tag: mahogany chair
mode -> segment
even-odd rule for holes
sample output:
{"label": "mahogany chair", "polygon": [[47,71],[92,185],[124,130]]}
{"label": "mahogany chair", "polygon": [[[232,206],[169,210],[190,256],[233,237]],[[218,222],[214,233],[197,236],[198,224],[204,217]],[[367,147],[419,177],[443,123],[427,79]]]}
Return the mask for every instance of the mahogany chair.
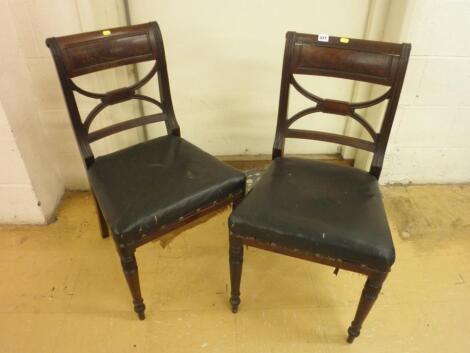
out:
{"label": "mahogany chair", "polygon": [[[320,41],[317,35],[288,32],[286,38],[277,126],[271,164],[254,188],[230,215],[229,222],[231,296],[230,301],[233,313],[237,312],[240,302],[240,285],[243,257],[243,244],[335,267],[335,274],[339,268],[367,275],[367,279],[354,320],[348,330],[348,342],[352,343],[360,333],[361,326],[379,294],[383,283],[395,259],[395,251],[380,194],[378,180],[381,172],[384,155],[403,83],[411,46],[407,44],[399,44],[332,37],[326,42]],[[302,138],[337,143],[362,149],[374,154],[369,173],[349,167],[302,159],[284,157],[284,143],[286,138]],[[388,86],[386,93],[370,101],[353,103],[321,98],[304,89],[296,80],[294,74],[327,76],[368,82]],[[300,118],[315,112],[321,112],[351,117],[363,126],[371,137],[370,141],[331,133],[294,129],[290,126]],[[383,101],[387,101],[383,124],[377,133],[355,110],[375,105]],[[291,86],[316,104],[289,117],[287,108]]]}
{"label": "mahogany chair", "polygon": [[[95,198],[102,237],[108,237],[108,225],[111,230],[133,300],[134,309],[140,319],[145,319],[145,307],[141,294],[135,252],[138,247],[163,235],[205,214],[239,200],[244,194],[245,176],[180,137],[180,129],[176,120],[171,99],[163,42],[157,22],[47,39],[46,43],[52,52],[73,128],[86,169],[90,185]],[[75,84],[74,77],[124,65],[146,61],[155,62],[149,73],[135,84],[104,93],[88,92]],[[156,122],[165,122],[168,136],[159,137],[103,156],[95,158],[90,145],[97,140],[128,129]],[[106,107],[130,100],[142,100],[160,107],[161,113],[135,118],[100,129],[91,131],[90,127],[99,113]],[[75,97],[77,93],[100,101],[83,120],[80,115]],[[155,74],[158,78],[160,101],[138,93],[138,89],[147,83]]]}

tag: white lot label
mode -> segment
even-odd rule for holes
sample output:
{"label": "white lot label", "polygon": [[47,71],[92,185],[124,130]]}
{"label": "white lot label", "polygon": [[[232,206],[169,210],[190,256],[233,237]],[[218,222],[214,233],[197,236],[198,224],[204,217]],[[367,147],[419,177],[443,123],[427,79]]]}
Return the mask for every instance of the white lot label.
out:
{"label": "white lot label", "polygon": [[318,41],[325,42],[329,42],[329,35],[325,34],[319,34],[318,37]]}

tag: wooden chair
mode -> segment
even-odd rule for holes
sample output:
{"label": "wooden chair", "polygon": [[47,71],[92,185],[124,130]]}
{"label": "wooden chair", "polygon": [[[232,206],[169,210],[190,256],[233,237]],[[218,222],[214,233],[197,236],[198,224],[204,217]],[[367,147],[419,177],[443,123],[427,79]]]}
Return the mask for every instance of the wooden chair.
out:
{"label": "wooden chair", "polygon": [[[233,313],[237,312],[240,301],[240,285],[243,257],[243,244],[335,267],[335,272],[341,269],[357,272],[366,275],[367,279],[354,320],[348,330],[348,342],[352,343],[359,334],[363,322],[376,299],[395,259],[395,252],[382,201],[378,183],[386,148],[405,74],[411,46],[407,44],[398,44],[332,37],[327,42],[319,41],[318,36],[288,32],[286,38],[277,126],[271,164],[255,187],[232,213],[229,220],[231,295],[230,301]],[[324,163],[316,161],[284,157],[284,143],[286,138],[301,138],[337,143],[373,152],[372,166],[369,173],[349,167]],[[384,85],[389,87],[385,94],[369,101],[353,103],[320,98],[303,88],[295,79],[294,74],[327,76],[362,81]],[[351,117],[363,126],[371,137],[370,141],[331,133],[294,129],[290,126],[304,115],[321,112]],[[379,132],[375,132],[368,122],[357,113],[355,109],[366,108],[388,100],[383,122]],[[289,91],[291,86],[316,104],[287,118]]]}
{"label": "wooden chair", "polygon": [[[109,225],[118,250],[125,276],[133,298],[134,309],[140,319],[145,319],[145,307],[141,294],[135,252],[138,247],[199,217],[242,198],[244,192],[245,176],[180,137],[180,131],[173,109],[162,37],[157,22],[145,24],[47,39],[46,43],[52,52],[73,128],[87,172],[92,192],[95,197],[102,237],[107,237]],[[105,93],[89,92],[76,85],[72,78],[101,70],[145,61],[154,61],[153,66],[149,73],[135,84]],[[104,156],[94,157],[90,144],[117,132],[155,122],[165,122],[168,134],[118,151]],[[108,106],[134,99],[152,103],[161,109],[161,113],[135,118],[90,132],[90,127],[98,114]],[[77,93],[101,100],[82,121],[75,98]],[[160,101],[138,93],[138,89],[147,83],[156,74],[158,78],[160,95]]]}

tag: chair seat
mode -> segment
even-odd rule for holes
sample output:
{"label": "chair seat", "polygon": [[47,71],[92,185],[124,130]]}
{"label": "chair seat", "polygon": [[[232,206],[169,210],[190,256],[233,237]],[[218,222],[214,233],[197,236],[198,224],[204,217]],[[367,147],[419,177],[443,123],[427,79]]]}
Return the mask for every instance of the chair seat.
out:
{"label": "chair seat", "polygon": [[88,171],[90,183],[107,221],[117,240],[127,243],[137,238],[141,238],[169,223],[176,221],[182,216],[208,206],[233,194],[243,192],[245,181],[244,174],[228,166],[180,137],[170,135],[161,137],[97,158]]}
{"label": "chair seat", "polygon": [[253,239],[260,242],[272,244],[292,250],[330,257],[380,270],[388,270],[394,262],[395,252],[382,201],[377,180],[367,173],[353,168],[304,159],[286,158],[279,158],[274,160],[260,180],[231,215],[229,220],[230,234]]}

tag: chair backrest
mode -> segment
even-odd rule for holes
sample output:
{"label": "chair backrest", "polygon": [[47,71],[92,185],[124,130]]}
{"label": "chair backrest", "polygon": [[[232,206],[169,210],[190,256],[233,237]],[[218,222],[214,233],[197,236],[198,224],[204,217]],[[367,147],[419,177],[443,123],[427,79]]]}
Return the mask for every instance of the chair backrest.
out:
{"label": "chair backrest", "polygon": [[[93,163],[94,157],[90,144],[95,141],[118,132],[147,124],[161,121],[165,122],[168,134],[180,135],[180,131],[174,113],[171,97],[162,37],[157,22],[109,29],[60,37],[47,38],[46,43],[52,53],[60,81],[69,114],[82,157],[87,168]],[[77,86],[72,78],[102,70],[130,64],[134,64],[146,61],[155,61],[154,65],[148,74],[133,85],[116,89],[105,93],[90,92]],[[108,106],[127,101],[134,99],[146,101],[159,107],[163,112],[132,119],[90,132],[90,125],[99,113]],[[85,119],[81,118],[74,93],[75,92],[101,101],[92,109]],[[138,94],[137,90],[146,84],[157,73],[160,95],[160,101],[148,96]]]}
{"label": "chair backrest", "polygon": [[[283,157],[285,138],[303,138],[336,143],[369,151],[374,153],[370,173],[379,179],[381,171],[385,152],[398,102],[405,74],[411,48],[411,44],[400,44],[335,37],[320,37],[315,35],[287,32],[286,37],[276,135],[273,150],[273,158]],[[321,98],[304,89],[295,79],[294,74],[326,76],[360,81],[379,84],[390,87],[386,93],[372,100],[363,102],[348,102]],[[362,125],[371,136],[371,141],[338,134],[317,131],[294,129],[289,127],[297,120],[309,114],[319,112],[348,116],[352,118]],[[386,100],[387,104],[382,124],[380,129],[377,133],[368,122],[354,110],[365,108],[381,103]],[[317,104],[295,114],[291,117],[287,117],[288,111],[289,92],[291,84],[301,94]]]}

